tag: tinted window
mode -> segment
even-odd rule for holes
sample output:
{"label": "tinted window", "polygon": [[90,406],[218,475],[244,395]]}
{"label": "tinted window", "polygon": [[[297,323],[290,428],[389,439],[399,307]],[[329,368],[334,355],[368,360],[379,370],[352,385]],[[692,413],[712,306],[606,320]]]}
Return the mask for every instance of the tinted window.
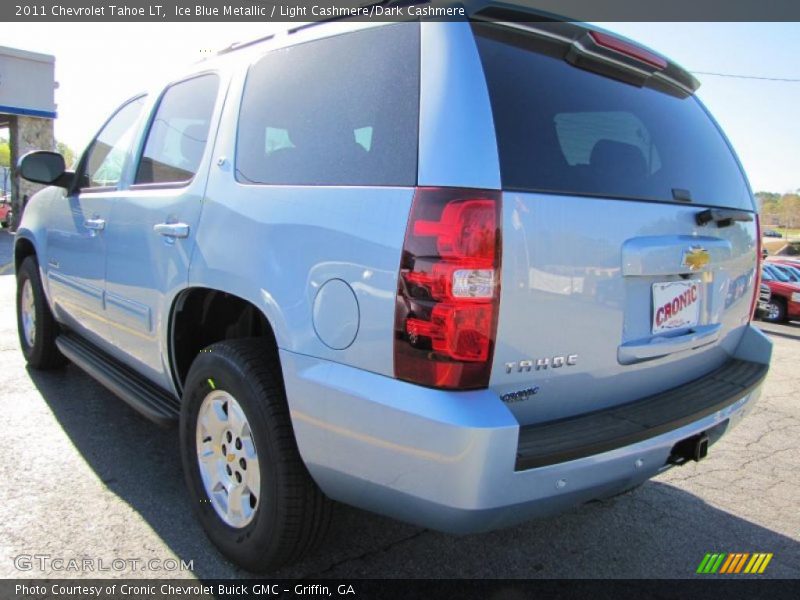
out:
{"label": "tinted window", "polygon": [[790,280],[788,276],[787,276],[778,269],[771,265],[767,265],[765,268],[770,274],[773,278],[781,282],[789,282]]}
{"label": "tinted window", "polygon": [[175,84],[167,88],[161,99],[149,130],[145,148],[138,167],[135,184],[157,183],[177,183],[189,181],[195,176],[206,146],[220,79],[214,75],[204,75]]}
{"label": "tinted window", "polygon": [[788,280],[792,282],[798,282],[798,276],[796,271],[790,267],[782,265],[775,267],[780,273],[787,277]]}
{"label": "tinted window", "polygon": [[695,97],[671,95],[646,86],[641,88],[572,66],[563,59],[564,51],[544,50],[530,37],[492,26],[476,24],[478,46],[488,84],[496,128],[503,186],[512,189],[663,200],[675,200],[675,191],[688,190],[693,202],[749,209],[753,208],[744,177],[724,138]]}
{"label": "tinted window", "polygon": [[120,108],[103,127],[87,151],[81,187],[103,187],[116,186],[119,181],[126,156],[136,132],[134,127],[144,105],[144,97],[140,97],[127,103]]}
{"label": "tinted window", "polygon": [[309,185],[414,185],[416,181],[417,129],[419,106],[419,24],[398,24],[338,36],[270,52],[250,69],[242,101],[237,139],[236,178],[246,183]]}

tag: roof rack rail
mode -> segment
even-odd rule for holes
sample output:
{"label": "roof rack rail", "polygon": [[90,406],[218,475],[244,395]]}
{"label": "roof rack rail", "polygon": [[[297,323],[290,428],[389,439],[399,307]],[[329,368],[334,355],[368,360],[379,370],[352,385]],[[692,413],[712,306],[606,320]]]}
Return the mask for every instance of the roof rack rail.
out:
{"label": "roof rack rail", "polygon": [[215,54],[222,55],[230,53],[241,49],[247,47],[260,43],[268,41],[274,38],[276,34],[272,34],[244,42],[235,42],[227,47],[220,50]]}
{"label": "roof rack rail", "polygon": [[[351,8],[367,9],[376,6],[409,6],[417,4],[429,4],[432,0],[378,0],[376,1],[367,1]],[[323,24],[352,18],[352,16],[347,14],[342,14],[302,24],[288,30],[287,34],[293,34],[303,30]]]}
{"label": "roof rack rail", "polygon": [[[293,34],[306,29],[322,24],[346,19],[351,17],[348,14],[333,16],[318,20],[306,23],[290,29],[286,32],[289,34]],[[352,8],[369,8],[373,6],[388,4],[392,0],[379,0],[374,2],[365,2],[362,6],[362,3]]]}
{"label": "roof rack rail", "polygon": [[[410,6],[418,4],[429,4],[433,0],[379,0],[375,1],[366,1],[354,8],[360,8],[364,9],[376,6]],[[319,25],[348,19],[353,17],[347,14],[342,14],[321,19],[305,23],[289,28],[282,32],[290,35]],[[271,34],[260,38],[243,42],[236,42],[225,48],[217,52],[216,55],[223,55],[260,43],[268,41],[274,38],[276,34]]]}

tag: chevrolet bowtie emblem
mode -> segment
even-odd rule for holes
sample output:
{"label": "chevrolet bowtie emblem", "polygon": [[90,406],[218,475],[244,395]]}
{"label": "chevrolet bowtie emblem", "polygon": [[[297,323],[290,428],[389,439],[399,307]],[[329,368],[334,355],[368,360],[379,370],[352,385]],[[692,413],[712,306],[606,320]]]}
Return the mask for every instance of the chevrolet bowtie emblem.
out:
{"label": "chevrolet bowtie emblem", "polygon": [[706,249],[700,246],[693,246],[683,252],[683,255],[681,265],[692,271],[696,271],[701,269],[710,263],[710,254]]}

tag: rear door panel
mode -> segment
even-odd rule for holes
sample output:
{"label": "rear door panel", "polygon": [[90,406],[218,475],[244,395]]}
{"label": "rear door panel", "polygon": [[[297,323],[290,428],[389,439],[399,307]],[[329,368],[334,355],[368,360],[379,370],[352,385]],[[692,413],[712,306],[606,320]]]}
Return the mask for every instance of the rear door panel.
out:
{"label": "rear door panel", "polygon": [[[734,350],[749,319],[756,271],[756,226],[750,189],[729,144],[698,100],[687,91],[663,85],[659,78],[622,80],[584,62],[580,68],[571,64],[572,38],[542,36],[540,31],[491,25],[473,25],[494,117],[503,193],[502,266],[499,318],[491,383],[523,425],[621,405],[680,385],[718,368]],[[738,221],[698,224],[698,214],[711,207],[737,210]]]}
{"label": "rear door panel", "polygon": [[[500,313],[491,385],[501,395],[538,387],[537,393],[507,405],[523,424],[560,418],[631,401],[695,379],[721,365],[737,345],[749,316],[755,261],[756,235],[754,222],[738,223],[724,228],[696,226],[695,215],[702,207],[646,202],[508,192],[504,193],[503,264]],[[696,327],[653,336],[653,283],[688,280],[699,282],[699,322]],[[657,358],[621,365],[619,349],[628,345],[671,342],[670,338],[716,329],[714,339],[698,348],[678,350]],[[696,245],[709,251],[709,264],[693,272],[683,266],[683,253]],[[520,361],[533,362],[529,369]]]}

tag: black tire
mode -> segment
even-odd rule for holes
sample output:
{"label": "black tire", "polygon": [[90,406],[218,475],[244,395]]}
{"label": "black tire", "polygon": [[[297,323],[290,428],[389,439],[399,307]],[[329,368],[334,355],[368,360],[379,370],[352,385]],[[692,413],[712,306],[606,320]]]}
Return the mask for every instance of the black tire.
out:
{"label": "black tire", "polygon": [[[57,348],[55,340],[59,333],[59,327],[53,316],[46,299],[42,285],[37,260],[32,256],[28,256],[22,262],[17,274],[17,282],[16,305],[18,330],[21,348],[28,365],[35,369],[42,370],[48,370],[62,366],[66,363],[66,359]],[[33,336],[33,344],[29,343],[24,330],[22,308],[23,292],[26,282],[30,282],[34,304],[33,313],[35,317],[35,328]]]}
{"label": "black tire", "polygon": [[[290,418],[277,356],[269,349],[267,340],[254,338],[216,343],[203,350],[194,361],[188,374],[183,396],[180,423],[180,442],[184,473],[193,506],[208,536],[224,555],[237,564],[252,572],[264,572],[297,560],[315,546],[324,537],[330,522],[331,504],[311,478],[299,454]],[[214,390],[223,390],[233,396],[245,413],[257,451],[260,470],[260,493],[254,516],[248,524],[240,528],[231,527],[217,514],[204,487],[199,468],[196,445],[196,430],[199,411],[205,397]]]}
{"label": "black tire", "polygon": [[784,322],[787,320],[786,313],[787,315],[785,302],[780,298],[773,297],[769,301],[767,309],[762,317],[765,322],[778,323]]}

